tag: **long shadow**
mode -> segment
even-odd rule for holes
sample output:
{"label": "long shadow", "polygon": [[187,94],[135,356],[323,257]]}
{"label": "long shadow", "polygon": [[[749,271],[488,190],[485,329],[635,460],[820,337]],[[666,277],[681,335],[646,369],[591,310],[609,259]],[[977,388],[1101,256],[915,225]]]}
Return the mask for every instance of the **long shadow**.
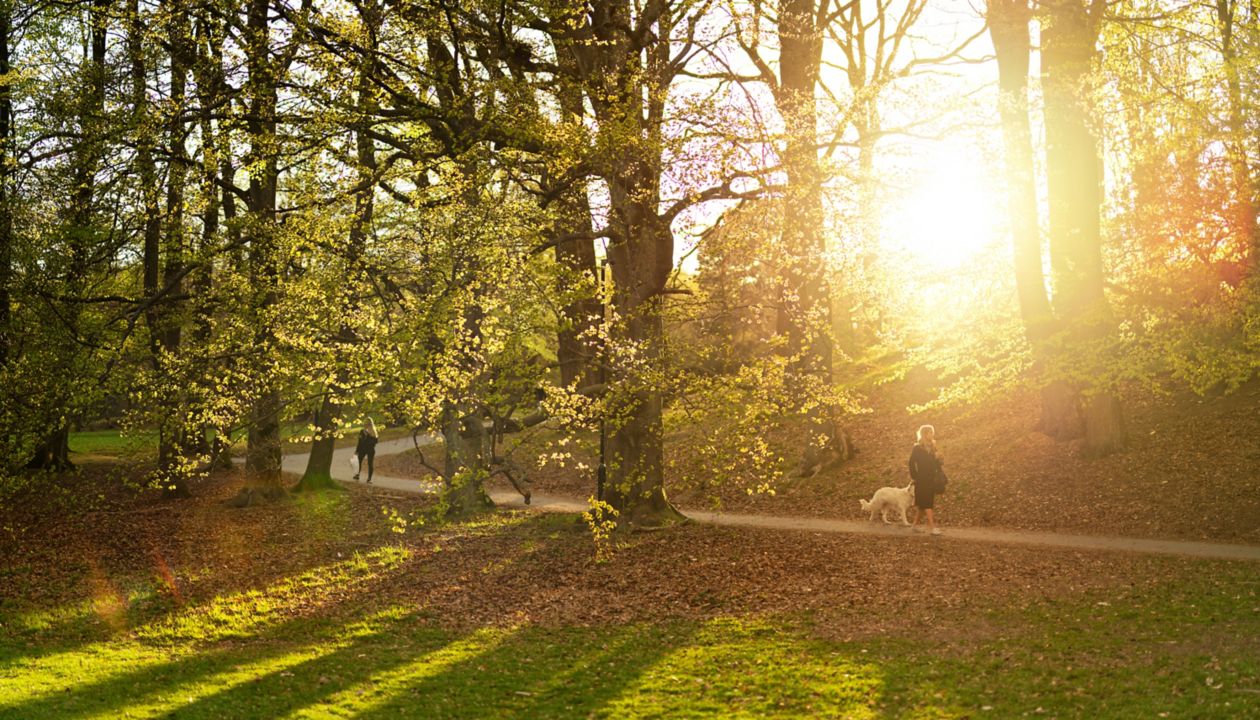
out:
{"label": "long shadow", "polygon": [[235,645],[188,652],[184,657],[147,664],[96,681],[76,685],[63,691],[55,691],[35,698],[0,706],[0,717],[31,718],[43,717],[72,718],[118,710],[147,696],[162,695],[219,672],[244,664],[253,664],[314,648],[324,642],[337,642],[337,634],[343,626],[339,623],[329,623],[320,629],[308,618],[296,618],[270,626],[261,632],[247,645]]}
{"label": "long shadow", "polygon": [[583,717],[612,700],[669,652],[686,645],[694,634],[696,625],[675,623],[668,626],[625,626],[614,628],[530,628],[514,635],[492,652],[468,657],[420,680],[400,688],[371,707],[355,713],[356,718],[388,718],[411,717],[438,718],[537,717]]}
{"label": "long shadow", "polygon": [[[398,583],[411,561],[380,567],[374,561],[365,582],[354,584],[352,593],[340,593],[320,611],[321,621],[310,617],[270,620],[248,628],[242,637],[211,633],[208,639],[180,639],[181,628],[176,628],[173,642],[142,636],[138,642],[113,643],[125,636],[93,623],[96,615],[90,607],[38,632],[0,637],[0,670],[16,681],[21,675],[23,662],[80,650],[92,656],[82,672],[84,682],[73,685],[75,668],[43,668],[69,680],[65,689],[36,689],[41,695],[0,705],[0,717],[44,717],[73,718],[114,711],[184,688],[203,690],[195,685],[244,665],[258,665],[264,676],[217,691],[179,709],[180,715],[216,717],[240,715],[239,707],[261,705],[297,709],[382,674],[442,646],[447,635],[417,622],[405,623],[389,622],[387,626],[406,635],[404,644],[383,631],[346,639],[344,627],[365,617],[364,610],[346,611],[343,607],[366,602]],[[130,626],[159,622],[181,610],[196,614],[223,600],[223,595],[196,606],[128,608]],[[318,652],[322,643],[335,643],[340,647],[320,657],[300,659],[271,673],[267,661],[282,660],[284,655]],[[469,537],[463,551],[478,556],[485,553],[475,547],[482,539],[497,536],[501,530],[487,528]],[[549,524],[549,518],[538,518],[511,529],[529,538],[528,523]],[[530,547],[535,550],[569,541],[555,536]],[[492,574],[503,575],[514,572],[510,558]],[[94,679],[99,667],[119,671]],[[129,666],[110,669],[110,661]],[[229,646],[222,640],[234,640],[242,644]],[[499,667],[503,661],[495,655],[494,664]],[[294,696],[290,688],[303,690]],[[235,676],[221,681],[237,682]],[[566,666],[555,664],[556,672]]]}
{"label": "long shadow", "polygon": [[[253,663],[310,646],[310,640],[336,642],[340,632],[366,617],[362,604],[376,584],[406,566],[406,560],[394,561],[370,553],[362,560],[345,560],[309,570],[295,577],[310,575],[311,585],[286,590],[282,584],[270,586],[282,593],[274,602],[304,603],[304,593],[317,596],[335,582],[340,590],[319,617],[265,618],[242,629],[233,624],[220,627],[219,611],[249,600],[247,595],[220,596],[188,610],[190,626],[165,628],[152,622],[137,640],[116,642],[118,635],[110,632],[93,647],[91,639],[58,644],[62,653],[84,653],[85,657],[64,659],[70,667],[76,659],[82,666],[71,669],[31,667],[29,673],[49,672],[65,676],[76,670],[85,674],[88,680],[59,690],[40,689],[43,695],[0,705],[0,717],[28,717],[46,713],[54,717],[73,717],[82,712],[106,710],[131,702],[136,694],[172,688],[232,664]],[[22,678],[24,663],[41,663],[34,655],[52,657],[57,650],[50,647],[20,654],[21,658],[0,667],[0,677]],[[112,662],[131,665],[92,681],[93,671]],[[225,642],[245,638],[248,644],[229,648]],[[172,660],[151,660],[164,654],[178,656]],[[81,613],[66,622],[82,622]],[[342,606],[358,602],[349,613]],[[344,593],[348,583],[354,594]],[[260,591],[268,598],[268,587]]]}
{"label": "long shadow", "polygon": [[[163,621],[169,617],[212,602],[217,598],[269,586],[287,578],[301,575],[327,565],[326,559],[312,558],[311,562],[289,564],[261,563],[250,576],[237,576],[214,587],[214,596],[179,602],[173,600],[158,578],[162,574],[157,564],[145,570],[130,567],[116,573],[115,582],[129,594],[140,592],[142,600],[128,602],[120,615],[119,627],[110,626],[91,606],[92,597],[88,596],[63,604],[67,616],[36,630],[17,630],[4,617],[45,610],[42,606],[6,602],[0,597],[0,670],[61,653],[73,651],[95,643],[110,641],[126,635],[119,628],[130,629]],[[304,498],[293,505],[295,524],[305,531],[307,518],[312,514],[323,515],[344,510],[344,498],[336,497],[331,502],[322,498]],[[81,576],[76,582],[88,583],[90,562],[83,565]],[[221,512],[221,507],[199,508],[203,512]],[[15,576],[12,581],[17,583],[34,581]],[[322,539],[322,531],[312,536],[317,540]],[[161,559],[155,551],[149,554],[157,560]],[[383,545],[393,539],[381,537]],[[75,604],[82,607],[72,611],[68,609]]]}
{"label": "long shadow", "polygon": [[419,656],[423,656],[443,648],[450,638],[447,634],[424,626],[399,621],[373,633],[357,638],[334,651],[271,672],[250,682],[237,683],[200,697],[190,703],[171,710],[166,717],[177,718],[272,717],[283,716],[392,672]]}

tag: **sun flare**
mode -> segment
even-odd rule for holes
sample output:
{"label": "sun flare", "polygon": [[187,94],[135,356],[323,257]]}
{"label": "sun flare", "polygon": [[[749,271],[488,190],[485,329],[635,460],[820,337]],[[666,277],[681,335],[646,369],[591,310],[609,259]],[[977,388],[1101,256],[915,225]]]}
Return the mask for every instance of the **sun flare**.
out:
{"label": "sun flare", "polygon": [[1001,193],[985,162],[961,149],[934,151],[917,164],[922,169],[919,180],[891,200],[881,218],[881,235],[885,249],[909,256],[914,264],[929,270],[946,270],[966,265],[985,253],[995,251],[999,248],[1002,218]]}

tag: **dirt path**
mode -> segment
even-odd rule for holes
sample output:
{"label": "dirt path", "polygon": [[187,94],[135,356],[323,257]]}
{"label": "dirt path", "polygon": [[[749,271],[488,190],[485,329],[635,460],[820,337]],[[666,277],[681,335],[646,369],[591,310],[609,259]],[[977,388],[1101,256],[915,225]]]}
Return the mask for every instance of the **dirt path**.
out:
{"label": "dirt path", "polygon": [[[983,528],[948,527],[942,536],[934,537],[914,533],[905,528],[861,521],[712,512],[683,508],[684,513],[694,521],[708,524],[817,532],[888,535],[901,535],[912,541],[933,542],[965,541],[998,544],[1030,545],[1079,550],[1118,551],[1222,559],[1260,561],[1260,546],[1233,544],[1083,535]],[[583,512],[588,508],[585,499],[557,497],[535,494],[529,507],[542,512]],[[372,486],[403,492],[430,493],[437,489],[431,482],[375,474]],[[349,460],[353,453],[353,447],[334,451],[332,474],[338,481],[353,482]],[[414,444],[410,437],[380,442],[377,447],[378,457],[412,450]],[[299,475],[304,471],[309,455],[304,453],[284,455],[282,470]],[[491,497],[497,505],[509,507],[525,507],[523,498],[516,493],[492,492]]]}

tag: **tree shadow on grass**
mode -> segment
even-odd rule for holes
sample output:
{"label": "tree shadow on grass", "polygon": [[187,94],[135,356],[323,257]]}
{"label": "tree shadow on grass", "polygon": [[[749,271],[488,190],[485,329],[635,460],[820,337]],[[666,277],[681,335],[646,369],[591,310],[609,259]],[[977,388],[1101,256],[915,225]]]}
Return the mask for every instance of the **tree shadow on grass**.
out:
{"label": "tree shadow on grass", "polygon": [[[266,663],[290,655],[315,678],[309,697],[321,697],[341,686],[331,680],[340,664],[357,665],[354,675],[344,682],[359,682],[397,662],[406,662],[418,647],[429,649],[428,640],[406,647],[391,660],[383,639],[345,638],[346,627],[361,622],[370,608],[388,606],[391,589],[397,588],[416,556],[399,548],[384,545],[374,551],[279,578],[265,587],[226,593],[193,606],[157,608],[150,612],[126,605],[120,606],[114,625],[99,623],[98,609],[90,602],[44,622],[37,630],[0,635],[0,717],[73,717],[132,706],[141,698],[173,692],[244,665],[258,665],[260,677],[271,677]],[[492,525],[482,529],[482,537],[492,537],[502,530]],[[274,672],[276,679],[296,676],[279,666]],[[510,572],[511,562],[497,565],[497,573]],[[359,663],[359,654],[380,659]],[[485,553],[469,547],[473,555]]]}
{"label": "tree shadow on grass", "polygon": [[433,673],[396,683],[387,693],[355,711],[355,718],[398,718],[583,717],[617,697],[644,672],[673,650],[687,645],[696,629],[696,624],[675,622],[656,626],[638,625],[590,628],[527,628],[508,637],[492,651],[470,656]]}
{"label": "tree shadow on grass", "polygon": [[[130,655],[122,647],[116,657],[110,657],[108,647],[100,648],[97,662],[128,664],[132,669],[0,707],[0,717],[69,719],[105,713],[135,713],[153,705],[153,715],[189,709],[170,707],[178,698],[194,701],[202,692],[229,699],[230,705],[212,703],[216,710],[207,717],[242,716],[240,708],[250,706],[249,698],[270,698],[268,707],[276,707],[277,679],[293,677],[321,688],[339,673],[358,678],[389,664],[394,656],[380,651],[389,646],[406,616],[399,614],[382,617],[361,616],[347,621],[320,625],[299,617],[274,625],[258,633],[248,644],[235,643],[182,654],[177,659],[157,660],[160,650],[148,649],[148,653]],[[440,647],[445,635],[437,631],[425,629],[407,635],[415,647]],[[374,658],[364,664],[359,656]]]}

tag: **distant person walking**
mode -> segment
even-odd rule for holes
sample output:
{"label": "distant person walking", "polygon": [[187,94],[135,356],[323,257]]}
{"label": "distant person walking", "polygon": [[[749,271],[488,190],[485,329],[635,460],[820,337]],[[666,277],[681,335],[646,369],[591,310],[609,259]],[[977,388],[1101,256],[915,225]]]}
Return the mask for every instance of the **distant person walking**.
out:
{"label": "distant person walking", "polygon": [[917,441],[913,448],[909,458],[909,470],[914,486],[915,505],[918,509],[914,525],[915,530],[920,531],[919,522],[925,515],[931,534],[940,536],[941,530],[935,525],[934,514],[935,496],[944,489],[945,479],[943,468],[943,461],[936,445],[934,427],[930,425],[922,425],[917,432]]}
{"label": "distant person walking", "polygon": [[358,469],[352,479],[358,480],[366,457],[367,469],[368,473],[366,483],[371,485],[373,476],[375,448],[378,442],[378,433],[373,419],[369,417],[358,437],[355,454],[358,459]]}

